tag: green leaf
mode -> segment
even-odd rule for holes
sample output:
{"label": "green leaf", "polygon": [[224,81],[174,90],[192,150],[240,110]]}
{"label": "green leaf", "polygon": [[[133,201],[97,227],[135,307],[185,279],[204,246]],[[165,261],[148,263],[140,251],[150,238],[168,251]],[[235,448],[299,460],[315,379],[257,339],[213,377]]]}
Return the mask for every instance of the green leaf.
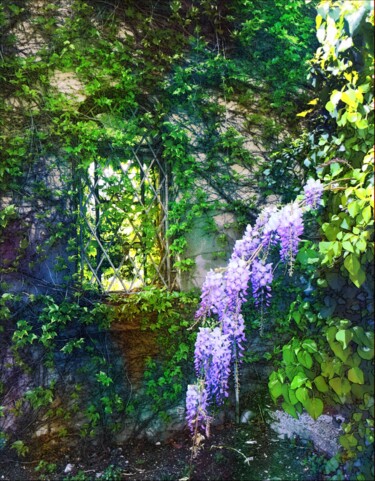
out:
{"label": "green leaf", "polygon": [[335,378],[333,378],[329,380],[329,384],[336,393],[340,397],[345,395],[349,393],[351,389],[351,387],[349,381],[345,378],[333,377]]}
{"label": "green leaf", "polygon": [[315,420],[322,414],[324,405],[321,399],[317,398],[313,398],[305,401],[304,406],[307,411],[314,420]]}
{"label": "green leaf", "polygon": [[298,416],[296,410],[294,406],[288,403],[284,402],[282,404],[282,409],[283,407],[284,411],[291,415],[293,417],[297,419],[298,419]]}
{"label": "green leaf", "polygon": [[329,389],[327,384],[325,380],[322,376],[319,376],[314,379],[314,381],[316,388],[321,392],[327,392]]}
{"label": "green leaf", "polygon": [[311,355],[306,351],[299,351],[297,354],[297,358],[300,363],[305,367],[308,369],[312,368],[313,362]]}
{"label": "green leaf", "polygon": [[349,348],[343,349],[342,345],[338,342],[329,342],[330,346],[332,350],[335,354],[341,361],[346,362],[351,353],[351,349]]}
{"label": "green leaf", "polygon": [[343,249],[349,252],[354,253],[354,249],[352,243],[348,241],[343,241],[342,244]]}
{"label": "green leaf", "polygon": [[362,216],[366,224],[369,223],[372,218],[372,211],[371,206],[366,206],[362,211]]}
{"label": "green leaf", "polygon": [[298,400],[296,396],[296,394],[294,390],[289,388],[288,391],[288,396],[291,404],[293,405],[297,404]]}
{"label": "green leaf", "polygon": [[345,449],[350,450],[354,447],[356,447],[358,443],[357,439],[355,438],[353,434],[344,434],[346,435],[342,435],[339,437],[339,441],[340,443]]}
{"label": "green leaf", "polygon": [[285,364],[291,364],[295,363],[295,356],[291,345],[287,345],[283,346],[283,360]]}
{"label": "green leaf", "polygon": [[343,349],[346,349],[353,336],[353,333],[349,330],[339,330],[336,334],[336,340],[342,343],[343,347]]}
{"label": "green leaf", "polygon": [[296,390],[295,395],[298,401],[304,404],[305,402],[309,397],[308,393],[308,389],[304,387],[301,387]]}
{"label": "green leaf", "polygon": [[374,349],[366,346],[358,346],[357,351],[358,354],[362,359],[367,360],[372,360],[374,357]]}
{"label": "green leaf", "polygon": [[349,380],[354,383],[359,384],[364,384],[364,374],[362,370],[358,367],[354,367],[350,369],[347,374]]}
{"label": "green leaf", "polygon": [[348,270],[351,280],[358,288],[362,285],[366,278],[365,272],[363,270],[360,263],[359,259],[357,255],[352,253],[345,258],[344,263],[344,267]]}
{"label": "green leaf", "polygon": [[313,353],[318,352],[317,346],[315,341],[310,339],[305,339],[302,343],[302,347],[308,351],[308,352]]}
{"label": "green leaf", "polygon": [[366,119],[361,119],[356,122],[356,125],[359,130],[360,129],[364,129],[368,128],[368,123]]}
{"label": "green leaf", "polygon": [[295,389],[303,385],[308,380],[307,376],[303,373],[300,372],[296,374],[291,384],[291,388],[294,389]]}
{"label": "green leaf", "polygon": [[344,263],[344,265],[348,272],[353,276],[357,275],[360,269],[360,264],[359,260],[357,256],[352,254],[350,254],[345,258]]}
{"label": "green leaf", "polygon": [[282,393],[282,385],[278,379],[274,379],[269,381],[268,385],[271,395],[274,399],[277,399]]}
{"label": "green leaf", "polygon": [[356,91],[352,89],[348,89],[347,91],[341,93],[341,100],[350,106],[354,108],[356,108],[358,103],[357,100],[356,95]]}
{"label": "green leaf", "polygon": [[337,328],[334,326],[332,326],[328,328],[326,332],[326,337],[329,343],[330,343],[335,340],[335,337],[337,332]]}

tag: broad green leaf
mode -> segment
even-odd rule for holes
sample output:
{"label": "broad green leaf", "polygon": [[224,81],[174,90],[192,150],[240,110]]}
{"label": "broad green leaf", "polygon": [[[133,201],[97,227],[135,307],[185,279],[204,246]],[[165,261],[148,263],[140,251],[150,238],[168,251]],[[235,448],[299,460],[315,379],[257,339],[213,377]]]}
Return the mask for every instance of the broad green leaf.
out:
{"label": "broad green leaf", "polygon": [[314,381],[316,388],[321,392],[327,392],[329,389],[327,384],[325,380],[322,376],[319,376],[314,379]]}
{"label": "broad green leaf", "polygon": [[296,410],[294,406],[288,403],[284,402],[282,404],[282,409],[283,407],[284,411],[291,415],[293,417],[297,419],[298,419],[298,416]]}
{"label": "broad green leaf", "polygon": [[343,347],[343,349],[346,349],[348,346],[353,336],[353,333],[349,330],[339,330],[336,334],[336,340],[342,343]]}
{"label": "broad green leaf", "polygon": [[359,271],[361,267],[361,265],[359,261],[357,256],[354,254],[350,254],[345,258],[344,262],[344,266],[352,276],[355,276]]}
{"label": "broad green leaf", "polygon": [[322,376],[331,378],[334,376],[335,372],[334,365],[332,361],[325,361],[327,362],[323,362],[321,365]]}
{"label": "broad green leaf", "polygon": [[357,101],[356,92],[356,91],[352,89],[348,89],[347,91],[343,92],[342,91],[341,100],[347,104],[351,107],[356,108],[358,103]]}
{"label": "broad green leaf", "polygon": [[292,389],[296,389],[304,384],[308,380],[307,376],[303,373],[300,372],[296,374],[292,381],[291,386]]}
{"label": "broad green leaf", "polygon": [[350,450],[354,447],[356,447],[358,443],[357,439],[355,438],[353,434],[344,434],[346,435],[342,435],[339,437],[339,441],[340,443],[345,449]]}
{"label": "broad green leaf", "polygon": [[343,241],[342,244],[343,249],[349,252],[354,253],[354,249],[352,243],[348,241]]}
{"label": "broad green leaf", "polygon": [[347,116],[347,118],[349,122],[354,123],[360,120],[361,120],[361,114],[357,112],[349,112]]}
{"label": "broad green leaf", "polygon": [[359,353],[355,353],[348,357],[346,364],[350,367],[359,367],[362,361],[361,357],[357,354]]}
{"label": "broad green leaf", "polygon": [[305,367],[308,369],[312,368],[313,362],[311,355],[306,351],[299,351],[297,354],[297,358],[300,363]]}
{"label": "broad green leaf", "polygon": [[351,389],[351,387],[349,381],[345,378],[333,377],[335,378],[333,378],[329,380],[329,384],[336,393],[340,397],[345,395],[349,393]]}
{"label": "broad green leaf", "polygon": [[364,129],[368,128],[368,123],[366,119],[361,119],[356,121],[356,125],[358,129]]}
{"label": "broad green leaf", "polygon": [[345,362],[351,353],[351,349],[349,348],[343,349],[342,345],[338,342],[331,342],[329,343],[331,348],[335,354],[341,361]]}
{"label": "broad green leaf", "polygon": [[363,344],[367,345],[367,337],[366,337],[364,329],[360,326],[354,326],[352,329],[353,335],[353,339],[358,345],[362,345]]}
{"label": "broad green leaf", "polygon": [[355,245],[356,249],[361,252],[365,252],[367,248],[367,242],[361,238],[359,238]]}
{"label": "broad green leaf", "polygon": [[360,202],[353,201],[349,203],[347,207],[348,209],[349,214],[353,217],[356,217],[359,212],[361,211],[361,207],[359,203]]}
{"label": "broad green leaf", "polygon": [[297,404],[298,400],[296,396],[296,394],[294,390],[292,389],[288,389],[288,392],[290,403],[293,405]]}
{"label": "broad green leaf", "polygon": [[365,280],[366,276],[361,266],[358,256],[354,253],[350,253],[344,260],[344,267],[348,270],[350,277],[351,281],[358,287],[362,285]]}
{"label": "broad green leaf", "polygon": [[292,380],[300,370],[301,368],[298,366],[290,364],[285,366],[285,372],[289,380]]}
{"label": "broad green leaf", "polygon": [[354,383],[359,384],[364,384],[364,374],[362,370],[358,367],[354,367],[350,369],[347,374],[349,380]]}
{"label": "broad green leaf", "polygon": [[283,360],[285,364],[291,364],[295,363],[295,356],[291,345],[285,345],[287,346],[283,346]]}
{"label": "broad green leaf", "polygon": [[302,347],[311,353],[314,353],[318,351],[317,346],[315,341],[310,339],[305,339],[302,343]]}
{"label": "broad green leaf", "polygon": [[315,420],[322,414],[324,405],[321,399],[317,398],[313,398],[311,399],[307,399],[304,404],[304,406],[307,411],[314,420]]}
{"label": "broad green leaf", "polygon": [[358,346],[357,351],[358,355],[363,359],[366,360],[370,360],[374,358],[374,349],[366,346],[360,347],[362,346]]}
{"label": "broad green leaf", "polygon": [[371,206],[367,206],[363,209],[362,214],[362,216],[365,222],[368,223],[372,218],[372,211]]}
{"label": "broad green leaf", "polygon": [[303,405],[308,398],[309,398],[308,389],[304,387],[301,387],[296,390],[295,395],[299,402],[301,402]]}
{"label": "broad green leaf", "polygon": [[269,390],[273,398],[276,399],[282,394],[282,385],[278,379],[272,379],[274,380],[270,380],[268,384]]}
{"label": "broad green leaf", "polygon": [[335,340],[335,336],[337,332],[337,328],[334,326],[332,326],[328,328],[326,332],[326,337],[329,343]]}

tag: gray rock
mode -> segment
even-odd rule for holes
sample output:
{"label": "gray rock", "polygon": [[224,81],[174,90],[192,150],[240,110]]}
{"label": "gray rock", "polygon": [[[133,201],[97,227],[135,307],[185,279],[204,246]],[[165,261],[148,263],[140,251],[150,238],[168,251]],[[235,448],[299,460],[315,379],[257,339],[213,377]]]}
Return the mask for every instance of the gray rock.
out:
{"label": "gray rock", "polygon": [[297,436],[303,439],[311,441],[314,445],[316,449],[330,456],[334,456],[339,451],[340,447],[338,440],[339,436],[342,434],[342,430],[339,426],[335,425],[333,417],[328,415],[322,415],[315,421],[306,413],[301,414],[297,420],[285,412],[277,410],[269,413],[273,421],[270,426],[281,437],[293,438]]}

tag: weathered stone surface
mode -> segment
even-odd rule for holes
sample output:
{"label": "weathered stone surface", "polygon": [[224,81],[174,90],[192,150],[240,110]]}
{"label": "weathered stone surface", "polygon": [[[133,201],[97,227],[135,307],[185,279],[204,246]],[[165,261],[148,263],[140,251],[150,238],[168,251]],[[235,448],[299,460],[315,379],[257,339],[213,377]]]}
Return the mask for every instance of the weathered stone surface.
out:
{"label": "weathered stone surface", "polygon": [[329,415],[322,415],[315,421],[306,413],[301,414],[298,420],[288,414],[279,410],[269,413],[273,421],[270,425],[272,429],[276,431],[281,438],[294,438],[298,436],[302,439],[311,441],[314,445],[316,449],[330,456],[334,456],[338,452],[339,448],[338,438],[342,433],[341,428],[334,425],[334,418]]}

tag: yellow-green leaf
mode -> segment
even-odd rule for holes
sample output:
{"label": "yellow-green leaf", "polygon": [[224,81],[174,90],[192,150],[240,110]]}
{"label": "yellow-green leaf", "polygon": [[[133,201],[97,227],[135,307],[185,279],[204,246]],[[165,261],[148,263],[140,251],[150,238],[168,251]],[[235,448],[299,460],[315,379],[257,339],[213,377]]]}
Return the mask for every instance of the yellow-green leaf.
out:
{"label": "yellow-green leaf", "polygon": [[320,392],[327,392],[329,388],[325,380],[322,376],[317,376],[314,380],[316,387]]}
{"label": "yellow-green leaf", "polygon": [[362,370],[358,367],[354,367],[350,369],[347,374],[349,380],[354,383],[359,384],[364,384],[364,374]]}
{"label": "yellow-green leaf", "polygon": [[307,411],[314,420],[315,420],[322,414],[323,410],[323,405],[324,407],[322,400],[318,398],[312,398],[314,399],[309,399],[305,401],[304,406]]}

